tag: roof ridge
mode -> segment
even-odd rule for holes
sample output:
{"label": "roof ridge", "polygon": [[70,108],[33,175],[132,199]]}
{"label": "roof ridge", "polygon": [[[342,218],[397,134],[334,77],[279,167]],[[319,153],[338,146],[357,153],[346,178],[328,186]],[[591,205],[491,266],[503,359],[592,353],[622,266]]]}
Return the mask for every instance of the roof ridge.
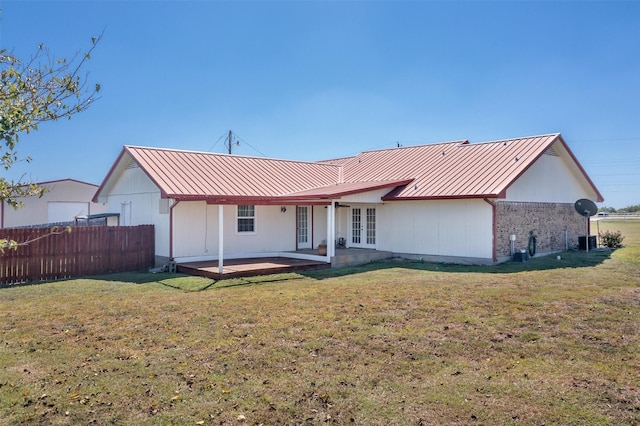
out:
{"label": "roof ridge", "polygon": [[354,155],[352,155],[340,157],[333,158],[321,160],[317,160],[316,162],[322,163],[329,162],[345,160],[353,158],[357,156],[358,154]]}
{"label": "roof ridge", "polygon": [[[256,156],[221,153],[216,153],[212,152],[191,150],[172,148],[154,147],[150,147],[130,145],[124,145],[125,148],[164,151],[191,154],[198,154],[225,157],[230,157],[250,159],[263,160],[292,163],[315,164],[322,163],[318,161],[312,161],[288,159],[269,157],[262,157]],[[329,164],[321,164],[325,166],[338,167],[337,165]]]}
{"label": "roof ridge", "polygon": [[[72,178],[59,178],[61,179],[56,179],[52,180],[37,182],[32,182],[38,185],[42,185],[67,181],[84,184],[93,186],[98,187],[98,185],[93,183],[80,180]],[[26,183],[23,185],[27,185],[30,183]]]}
{"label": "roof ridge", "polygon": [[509,142],[518,140],[527,139],[547,137],[554,136],[552,137],[557,137],[562,134],[559,132],[553,133],[537,135],[517,137],[487,141],[471,143],[465,146],[476,146],[486,144],[491,144]]}
{"label": "roof ridge", "polygon": [[416,148],[425,147],[431,147],[441,145],[459,144],[460,145],[468,144],[470,142],[466,139],[459,140],[443,142],[428,143],[415,145],[395,147],[389,148],[375,149],[362,151],[358,154],[346,158],[352,158],[364,153],[374,152],[391,151],[399,150]]}

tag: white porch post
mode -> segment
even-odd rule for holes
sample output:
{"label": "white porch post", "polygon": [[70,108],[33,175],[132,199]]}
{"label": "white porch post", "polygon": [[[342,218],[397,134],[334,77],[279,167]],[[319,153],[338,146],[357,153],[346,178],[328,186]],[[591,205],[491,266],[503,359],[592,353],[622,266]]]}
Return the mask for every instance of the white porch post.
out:
{"label": "white porch post", "polygon": [[221,277],[223,273],[223,265],[224,243],[224,234],[223,229],[224,229],[223,225],[224,219],[223,221],[224,213],[223,206],[221,203],[218,207],[219,213],[219,219],[218,236],[219,234],[218,243],[218,265],[219,263],[218,270]]}
{"label": "white porch post", "polygon": [[336,211],[335,204],[332,200],[331,207],[331,217],[330,248],[331,246],[330,252],[330,256],[333,257],[335,256],[335,239],[336,231],[335,233],[336,217]]}
{"label": "white porch post", "polygon": [[335,254],[335,211],[334,202],[332,201],[327,208],[327,256],[326,254],[328,264],[331,260],[331,256],[332,258]]}

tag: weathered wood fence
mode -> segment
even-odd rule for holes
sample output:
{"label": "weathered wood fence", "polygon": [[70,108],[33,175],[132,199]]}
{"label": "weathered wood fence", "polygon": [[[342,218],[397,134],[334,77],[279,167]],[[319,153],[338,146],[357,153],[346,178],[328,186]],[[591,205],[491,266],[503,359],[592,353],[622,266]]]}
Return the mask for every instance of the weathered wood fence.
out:
{"label": "weathered wood fence", "polygon": [[33,241],[14,250],[7,249],[0,253],[0,286],[5,286],[22,283],[62,279],[91,275],[141,270],[154,266],[154,225],[142,225],[129,227],[73,227],[71,231],[53,235],[50,228],[24,229],[0,229],[0,237],[20,242]]}

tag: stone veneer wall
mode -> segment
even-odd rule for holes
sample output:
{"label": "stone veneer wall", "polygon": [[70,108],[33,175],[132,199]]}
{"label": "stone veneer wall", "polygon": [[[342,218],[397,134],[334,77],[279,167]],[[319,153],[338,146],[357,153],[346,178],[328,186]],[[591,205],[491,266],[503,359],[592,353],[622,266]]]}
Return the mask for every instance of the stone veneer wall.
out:
{"label": "stone veneer wall", "polygon": [[537,238],[537,253],[545,253],[565,250],[566,246],[565,231],[568,231],[568,249],[578,248],[578,236],[584,236],[586,231],[586,219],[575,211],[574,205],[570,203],[549,203],[500,201],[496,203],[497,249],[498,257],[510,256],[510,235],[516,234],[515,250],[527,248],[530,232],[533,231]]}

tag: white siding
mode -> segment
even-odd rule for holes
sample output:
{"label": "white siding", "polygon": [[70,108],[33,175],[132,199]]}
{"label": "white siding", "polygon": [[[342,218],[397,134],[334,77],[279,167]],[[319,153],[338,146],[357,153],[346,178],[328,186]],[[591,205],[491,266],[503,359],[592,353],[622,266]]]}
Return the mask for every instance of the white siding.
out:
{"label": "white siding", "polygon": [[317,248],[320,243],[324,240],[327,241],[327,212],[328,208],[325,206],[313,206],[313,248]]}
{"label": "white siding", "polygon": [[[206,241],[208,236],[208,232],[215,228],[217,234],[217,212],[215,212],[215,223],[207,223],[207,205],[204,201],[192,202],[186,202],[182,201],[177,204],[173,212],[174,215],[173,220],[174,221],[173,234],[174,248],[173,253],[174,257],[191,256],[199,256],[207,254]],[[215,241],[217,242],[217,235]]]}
{"label": "white siding", "polygon": [[351,202],[356,203],[380,203],[382,197],[389,193],[393,188],[384,188],[384,189],[349,195],[341,198],[340,203],[343,204],[347,204]]}
{"label": "white siding", "polygon": [[493,251],[493,215],[492,208],[485,200],[445,200],[390,202],[378,207],[378,250],[389,251],[405,254],[422,254],[426,255],[492,259]]}
{"label": "white siding", "polygon": [[572,203],[581,198],[593,198],[594,194],[586,189],[579,178],[569,170],[561,157],[544,154],[507,190],[506,201],[537,202],[566,203]]}
{"label": "white siding", "polygon": [[[281,212],[281,206],[255,206],[255,233],[238,233],[236,227],[237,209],[236,205],[225,205],[223,221],[224,233],[224,256],[234,256],[244,254],[254,254],[284,251],[294,251],[296,247],[296,222],[295,209],[291,206],[287,208],[286,212]],[[215,258],[218,253],[219,205],[208,205],[204,202],[181,202],[174,208],[174,257],[203,257]]]}
{"label": "white siding", "polygon": [[348,233],[350,217],[350,208],[340,207],[335,210],[336,214],[335,231],[336,229],[336,241],[340,238],[344,238],[348,243]]}
{"label": "white siding", "polygon": [[126,213],[126,217],[121,216],[120,225],[132,225],[155,224],[155,247],[156,255],[169,257],[169,213],[161,204],[160,191],[142,170],[138,168],[131,168],[123,171],[119,178],[112,188],[107,198],[106,211],[110,213]]}

